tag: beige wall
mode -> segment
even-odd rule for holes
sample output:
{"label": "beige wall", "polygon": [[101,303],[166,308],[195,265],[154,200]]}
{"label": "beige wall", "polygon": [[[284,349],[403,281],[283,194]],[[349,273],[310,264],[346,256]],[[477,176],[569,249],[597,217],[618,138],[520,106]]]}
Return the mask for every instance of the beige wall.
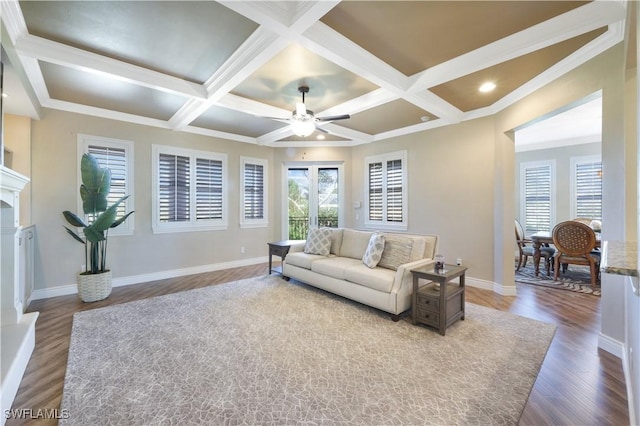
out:
{"label": "beige wall", "polygon": [[[267,252],[266,242],[274,238],[273,228],[239,229],[239,167],[240,155],[268,159],[273,173],[272,149],[241,143],[219,140],[207,137],[45,109],[44,119],[33,122],[32,131],[33,158],[32,183],[33,202],[32,209],[33,223],[37,224],[36,269],[36,289],[51,288],[75,283],[75,274],[84,262],[83,247],[66,234],[62,226],[65,222],[61,214],[62,210],[76,210],[78,193],[77,174],[77,133],[134,141],[135,169],[135,235],[110,237],[107,263],[113,271],[114,278],[149,274],[266,256]],[[229,226],[227,231],[217,231],[153,234],[151,227],[151,163],[151,144],[160,144],[227,153],[229,165]],[[269,202],[270,221],[275,218],[273,201]],[[244,255],[239,252],[242,246],[246,248]],[[271,186],[275,180],[270,176]]]}
{"label": "beige wall", "polygon": [[[494,121],[492,116],[377,143],[354,147],[352,161],[353,201],[365,202],[364,183],[364,159],[368,156],[404,150],[408,151],[408,232],[434,234],[440,236],[439,251],[448,262],[455,262],[456,258],[462,258],[464,263],[469,269],[469,277],[493,281],[493,176],[494,166],[493,157]],[[365,211],[361,213],[359,220],[353,222],[356,228],[363,228]]]}
{"label": "beige wall", "polygon": [[[4,118],[4,147],[11,151],[10,157],[5,159],[5,165],[15,171],[27,177],[31,178],[31,119],[27,117],[6,114]],[[20,194],[20,226],[26,226],[31,225],[31,182],[27,184]]]}

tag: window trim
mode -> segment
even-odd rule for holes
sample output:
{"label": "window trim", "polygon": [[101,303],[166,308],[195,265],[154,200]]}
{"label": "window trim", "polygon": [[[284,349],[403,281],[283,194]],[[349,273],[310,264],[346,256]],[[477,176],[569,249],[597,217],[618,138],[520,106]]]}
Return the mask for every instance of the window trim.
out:
{"label": "window trim", "polygon": [[[170,146],[153,144],[152,149],[152,230],[154,234],[203,231],[228,229],[228,187],[229,183],[227,154],[189,149]],[[197,220],[196,215],[195,189],[196,179],[190,181],[190,220],[182,222],[160,222],[159,215],[159,158],[161,154],[183,156],[189,157],[191,174],[196,177],[196,158],[221,161],[222,165],[222,219],[204,220]]]}
{"label": "window trim", "polygon": [[[125,149],[126,167],[125,194],[130,196],[124,202],[125,212],[135,211],[135,201],[134,190],[135,186],[134,175],[134,142],[130,140],[125,140],[98,136],[83,134],[77,134],[78,147],[77,152],[78,161],[77,185],[78,189],[82,183],[82,177],[80,171],[80,164],[84,153],[89,153],[89,146],[95,146],[108,148]],[[126,221],[119,226],[109,230],[109,236],[126,236],[133,235],[135,230],[135,214],[130,216]],[[78,191],[77,198],[77,210],[79,215],[86,218],[83,212],[83,202]]]}
{"label": "window trim", "polygon": [[[241,156],[240,159],[240,194],[239,201],[240,205],[239,212],[239,220],[240,228],[254,228],[267,227],[269,223],[268,218],[268,160],[264,159]],[[245,168],[247,164],[258,165],[263,167],[263,193],[262,198],[263,218],[259,219],[249,219],[244,216],[245,190]]]}
{"label": "window trim", "polygon": [[[600,162],[602,165],[602,160],[601,155],[589,155],[585,156],[578,156],[570,158],[570,193],[571,201],[570,210],[571,218],[578,218],[577,197],[576,185],[577,183],[576,168],[579,164],[592,163]],[[602,210],[602,188],[601,190],[601,212]],[[593,218],[596,219],[601,220],[601,218]]]}
{"label": "window trim", "polygon": [[523,225],[526,236],[528,236],[526,222],[526,170],[530,168],[545,166],[549,166],[550,170],[550,218],[549,231],[550,233],[556,222],[556,208],[557,204],[556,195],[556,187],[557,183],[556,176],[556,160],[543,160],[541,161],[536,161],[524,162],[520,164],[520,221]]}
{"label": "window trim", "polygon": [[[396,231],[406,231],[408,228],[408,195],[409,191],[408,186],[408,172],[407,151],[403,150],[394,152],[371,156],[364,157],[364,216],[364,227],[370,229],[376,229]],[[401,197],[403,222],[389,222],[386,217],[387,205],[387,187],[386,183],[387,173],[386,169],[388,161],[400,160],[402,165],[402,193]],[[382,199],[383,207],[383,221],[371,221],[369,218],[370,200],[369,183],[369,165],[373,163],[379,163],[383,163],[383,195]]]}

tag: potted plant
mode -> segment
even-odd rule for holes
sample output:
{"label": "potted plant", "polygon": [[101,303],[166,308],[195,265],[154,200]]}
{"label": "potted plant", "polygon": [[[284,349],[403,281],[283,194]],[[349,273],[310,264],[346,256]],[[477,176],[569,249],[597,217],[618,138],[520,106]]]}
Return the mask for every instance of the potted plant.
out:
{"label": "potted plant", "polygon": [[111,179],[111,170],[107,168],[101,168],[96,158],[89,154],[84,154],[81,161],[81,171],[82,183],[80,187],[80,193],[83,203],[84,216],[88,216],[88,224],[79,216],[69,211],[64,211],[63,214],[68,223],[74,227],[83,229],[84,239],[75,231],[65,226],[66,231],[77,241],[85,245],[85,271],[78,273],[78,294],[85,303],[104,299],[110,295],[112,287],[112,280],[111,271],[106,268],[106,260],[108,236],[109,229],[116,227],[123,223],[133,212],[126,213],[123,217],[117,218],[117,208],[128,196],[124,196],[109,207],[107,197],[110,191]]}

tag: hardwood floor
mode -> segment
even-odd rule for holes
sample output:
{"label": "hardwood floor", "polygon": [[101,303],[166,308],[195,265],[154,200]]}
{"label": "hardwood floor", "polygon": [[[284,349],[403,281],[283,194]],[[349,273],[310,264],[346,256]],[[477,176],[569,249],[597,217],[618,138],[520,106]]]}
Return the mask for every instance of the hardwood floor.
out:
{"label": "hardwood floor", "polygon": [[[555,324],[558,328],[521,418],[520,425],[625,425],[629,423],[625,383],[621,363],[619,359],[597,348],[600,317],[600,297],[526,285],[518,285],[518,297],[503,297],[488,291],[467,287],[467,301]],[[264,275],[268,269],[266,264],[252,266],[115,288],[107,300],[91,303],[83,303],[74,295],[35,301],[30,304],[29,311],[39,311],[40,315],[36,324],[36,345],[12,408],[30,410],[34,414],[43,409],[59,409],[62,396],[73,314],[77,312],[251,277]],[[6,425],[28,424],[41,425],[56,424],[56,420],[8,419]]]}

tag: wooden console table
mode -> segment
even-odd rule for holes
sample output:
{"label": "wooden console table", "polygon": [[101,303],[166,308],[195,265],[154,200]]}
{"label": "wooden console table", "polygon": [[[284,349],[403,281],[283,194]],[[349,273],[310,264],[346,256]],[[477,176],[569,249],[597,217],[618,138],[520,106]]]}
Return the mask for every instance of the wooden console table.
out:
{"label": "wooden console table", "polygon": [[269,275],[272,272],[282,273],[282,268],[280,267],[272,270],[272,256],[275,255],[280,257],[283,262],[290,249],[293,244],[304,242],[304,240],[282,240],[284,241],[272,242],[268,243],[269,249]]}
{"label": "wooden console table", "polygon": [[[412,316],[413,324],[422,323],[435,328],[444,336],[448,327],[459,319],[464,321],[465,311],[465,277],[466,267],[451,265],[445,265],[444,269],[435,270],[433,265],[410,270],[413,277],[412,310]],[[429,280],[430,282],[420,288],[419,279]],[[459,277],[459,283],[451,283],[452,280]]]}

